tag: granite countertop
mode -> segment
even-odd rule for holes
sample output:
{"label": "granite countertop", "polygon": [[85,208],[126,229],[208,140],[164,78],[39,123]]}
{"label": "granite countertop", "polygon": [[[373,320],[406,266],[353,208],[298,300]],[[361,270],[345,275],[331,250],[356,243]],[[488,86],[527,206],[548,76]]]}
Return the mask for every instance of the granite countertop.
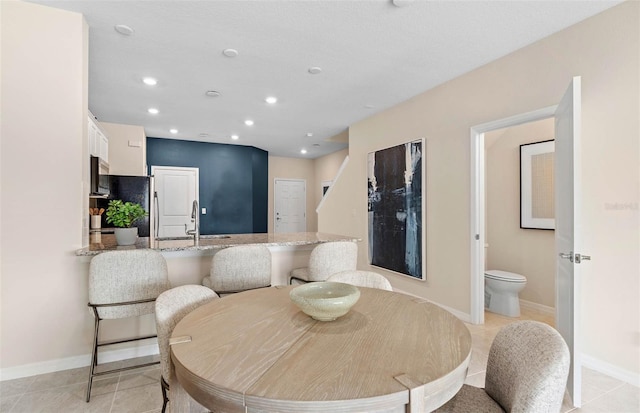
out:
{"label": "granite countertop", "polygon": [[117,246],[114,234],[94,233],[90,234],[90,245],[76,251],[76,256],[93,256],[105,251],[140,249],[153,249],[161,252],[182,251],[199,251],[219,249],[240,245],[259,244],[269,247],[282,246],[298,246],[311,245],[333,241],[344,241],[359,242],[359,238],[332,234],[313,232],[303,232],[299,233],[269,233],[247,234],[211,235],[201,235],[200,242],[196,245],[192,237],[154,239],[147,237],[139,237],[135,245],[127,246]]}

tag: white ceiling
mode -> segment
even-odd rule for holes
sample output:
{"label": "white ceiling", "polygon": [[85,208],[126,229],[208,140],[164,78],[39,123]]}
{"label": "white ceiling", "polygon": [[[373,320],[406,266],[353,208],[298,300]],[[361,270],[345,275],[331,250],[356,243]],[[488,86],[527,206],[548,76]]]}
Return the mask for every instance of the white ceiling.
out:
{"label": "white ceiling", "polygon": [[[147,136],[256,146],[275,156],[315,158],[346,147],[345,143],[326,141],[357,122],[615,5],[621,1],[453,1],[401,0],[405,7],[395,7],[390,0],[350,0],[160,1],[37,1],[32,2],[83,13],[89,26],[89,109],[102,121],[144,126]],[[113,29],[120,23],[135,30],[131,36],[123,36]],[[145,76],[158,78],[157,87],[146,86],[140,80]],[[240,54],[232,59],[221,53],[226,48],[236,49]],[[265,104],[264,98],[270,94],[280,99],[276,105]],[[321,74],[311,75],[307,70],[313,66],[322,67]],[[215,98],[204,96],[208,89],[222,94]],[[161,111],[156,116],[146,112],[151,106]],[[254,127],[245,126],[243,121],[250,118],[255,121]],[[239,134],[240,140],[230,141],[231,134]],[[172,127],[180,130],[175,136],[168,132]],[[309,150],[306,155],[299,154],[302,148]]]}

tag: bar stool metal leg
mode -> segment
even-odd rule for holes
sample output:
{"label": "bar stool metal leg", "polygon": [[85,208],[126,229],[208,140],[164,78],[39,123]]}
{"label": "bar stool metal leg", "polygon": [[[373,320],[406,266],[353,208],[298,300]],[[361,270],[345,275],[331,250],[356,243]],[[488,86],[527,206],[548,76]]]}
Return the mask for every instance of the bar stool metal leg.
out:
{"label": "bar stool metal leg", "polygon": [[92,359],[90,369],[90,374],[86,394],[86,402],[90,402],[90,397],[93,379],[94,377],[148,366],[160,364],[160,360],[135,365],[98,372],[94,371],[98,364],[98,347],[105,346],[155,338],[157,338],[157,334],[146,335],[127,339],[98,342],[100,319],[97,309],[99,307],[110,307],[126,305],[133,305],[155,301],[156,298],[148,299],[117,303],[103,304],[93,304],[89,303],[89,305],[94,311],[95,322],[94,337],[92,355]]}
{"label": "bar stool metal leg", "polygon": [[93,307],[95,319],[94,336],[92,352],[92,356],[90,370],[90,374],[87,387],[86,394],[86,402],[90,402],[90,397],[95,368],[97,364],[98,339],[99,325],[100,319],[98,315],[95,307]]}
{"label": "bar stool metal leg", "polygon": [[169,402],[168,393],[170,389],[169,385],[165,379],[161,375],[161,387],[162,391],[163,399],[162,413],[165,413],[168,402]]}

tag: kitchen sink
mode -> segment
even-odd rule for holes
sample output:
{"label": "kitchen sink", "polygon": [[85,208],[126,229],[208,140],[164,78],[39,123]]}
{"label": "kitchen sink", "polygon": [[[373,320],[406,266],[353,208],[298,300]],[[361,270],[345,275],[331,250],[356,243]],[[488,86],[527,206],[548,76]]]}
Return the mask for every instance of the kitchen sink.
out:
{"label": "kitchen sink", "polygon": [[[166,241],[187,240],[193,240],[193,236],[181,236],[177,237],[160,237],[154,239],[157,241]],[[212,239],[227,239],[232,237],[229,235],[201,235],[199,240]]]}

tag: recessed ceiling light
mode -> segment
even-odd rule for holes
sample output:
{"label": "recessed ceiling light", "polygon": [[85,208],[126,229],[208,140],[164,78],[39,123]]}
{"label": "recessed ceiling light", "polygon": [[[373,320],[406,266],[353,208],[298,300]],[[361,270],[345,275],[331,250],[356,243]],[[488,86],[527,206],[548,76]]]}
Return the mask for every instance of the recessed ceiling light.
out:
{"label": "recessed ceiling light", "polygon": [[321,145],[317,143],[315,143],[311,146],[318,147]]}
{"label": "recessed ceiling light", "polygon": [[126,25],[122,25],[120,24],[113,27],[119,33],[123,35],[128,36],[132,35],[134,32],[134,30],[130,27]]}
{"label": "recessed ceiling light", "polygon": [[248,119],[244,121],[245,125],[249,126],[253,126],[254,125],[254,121],[249,119]]}
{"label": "recessed ceiling light", "polygon": [[313,133],[309,132],[310,133],[306,133],[307,138],[308,137],[312,137],[313,135]]}
{"label": "recessed ceiling light", "polygon": [[309,73],[312,74],[318,74],[322,72],[322,68],[318,67],[310,67],[308,70]]}
{"label": "recessed ceiling light", "polygon": [[146,77],[144,78],[143,79],[143,83],[147,84],[145,85],[155,86],[157,83],[157,79],[150,77]]}
{"label": "recessed ceiling light", "polygon": [[300,152],[302,154],[306,154],[307,152],[307,150],[305,149],[301,149]]}
{"label": "recessed ceiling light", "polygon": [[209,136],[209,134],[207,133],[200,133],[198,136],[201,138],[205,138]]}
{"label": "recessed ceiling light", "polygon": [[239,138],[239,136],[234,134],[235,135],[231,135],[231,139],[234,140],[238,140]]}
{"label": "recessed ceiling light", "polygon": [[178,132],[178,130],[176,129],[170,129],[170,133],[175,134],[179,133]]}
{"label": "recessed ceiling light", "polygon": [[270,96],[266,98],[265,97],[265,101],[270,104],[273,104],[277,103],[278,99],[276,97]]}
{"label": "recessed ceiling light", "polygon": [[208,90],[210,91],[205,92],[206,96],[213,97],[217,97],[221,95],[220,92],[212,90]]}
{"label": "recessed ceiling light", "polygon": [[159,113],[159,110],[156,108],[149,108],[148,111],[150,114],[154,114],[154,115]]}
{"label": "recessed ceiling light", "polygon": [[229,48],[223,50],[223,54],[228,57],[235,57],[239,55],[238,51],[234,49]]}
{"label": "recessed ceiling light", "polygon": [[392,4],[397,7],[403,7],[408,5],[412,3],[414,1],[412,0],[392,0]]}

